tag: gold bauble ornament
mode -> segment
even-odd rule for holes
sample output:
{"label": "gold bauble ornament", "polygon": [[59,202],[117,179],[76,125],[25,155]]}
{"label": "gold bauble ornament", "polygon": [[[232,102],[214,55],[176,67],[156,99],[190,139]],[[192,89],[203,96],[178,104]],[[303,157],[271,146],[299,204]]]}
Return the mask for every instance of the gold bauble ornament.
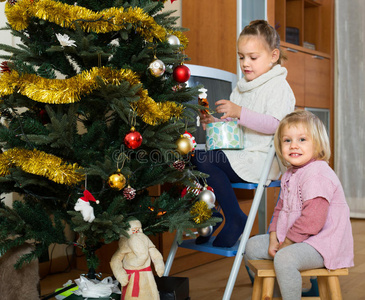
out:
{"label": "gold bauble ornament", "polygon": [[120,190],[124,188],[126,184],[126,179],[124,175],[120,173],[120,170],[118,170],[117,173],[115,173],[109,176],[108,183],[111,188],[115,189]]}
{"label": "gold bauble ornament", "polygon": [[190,152],[191,152],[194,147],[192,142],[189,138],[182,136],[176,141],[177,149],[180,153],[180,154],[184,155],[189,153]]}

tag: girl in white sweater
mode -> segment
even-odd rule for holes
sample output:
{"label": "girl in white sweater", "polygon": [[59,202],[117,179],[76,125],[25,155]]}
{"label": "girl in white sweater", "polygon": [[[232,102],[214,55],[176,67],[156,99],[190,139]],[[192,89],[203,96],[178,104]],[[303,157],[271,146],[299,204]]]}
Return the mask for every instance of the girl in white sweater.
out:
{"label": "girl in white sweater", "polygon": [[[244,28],[239,37],[237,43],[240,66],[244,76],[238,83],[228,100],[223,99],[216,102],[217,107],[216,112],[225,114],[220,120],[208,114],[201,114],[201,121],[204,128],[207,123],[225,120],[237,119],[243,133],[244,145],[244,150],[227,150],[197,151],[192,161],[200,171],[210,175],[206,182],[214,189],[217,201],[222,209],[225,217],[225,225],[213,242],[213,246],[224,247],[230,247],[234,245],[243,231],[247,217],[240,209],[234,192],[231,186],[231,182],[258,182],[272,137],[281,119],[287,114],[294,110],[295,100],[294,94],[286,80],[287,70],[280,65],[283,55],[280,49],[280,38],[275,29],[263,20],[253,21]],[[279,177],[279,166],[274,164],[269,176],[270,181]],[[209,237],[198,237],[196,242],[200,244],[209,241]],[[217,211],[213,216],[221,216]],[[217,224],[213,230],[217,229],[220,224]]]}

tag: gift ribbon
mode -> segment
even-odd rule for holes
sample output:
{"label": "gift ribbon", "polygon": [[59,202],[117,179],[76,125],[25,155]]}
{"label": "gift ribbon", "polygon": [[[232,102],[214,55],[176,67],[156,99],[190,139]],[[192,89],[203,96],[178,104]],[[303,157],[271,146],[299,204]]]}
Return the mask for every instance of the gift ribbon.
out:
{"label": "gift ribbon", "polygon": [[[131,270],[125,269],[126,273],[131,277],[132,274],[135,274],[134,279],[134,283],[132,291],[132,297],[138,297],[139,295],[139,284],[140,274],[138,273],[145,271],[152,271],[151,267],[150,266],[146,267],[146,268],[138,270]],[[123,287],[121,300],[124,300],[125,298],[127,288],[129,283],[127,285]]]}

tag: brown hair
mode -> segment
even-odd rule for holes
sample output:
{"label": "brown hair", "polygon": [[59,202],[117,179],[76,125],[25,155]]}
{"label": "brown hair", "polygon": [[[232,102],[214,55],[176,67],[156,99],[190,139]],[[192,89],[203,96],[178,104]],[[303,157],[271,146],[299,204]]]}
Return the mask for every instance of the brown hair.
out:
{"label": "brown hair", "polygon": [[285,54],[280,47],[280,37],[276,30],[265,20],[257,20],[249,22],[249,25],[245,26],[240,35],[238,41],[241,37],[249,35],[262,37],[266,42],[270,50],[278,49],[280,53],[279,58],[276,64],[281,64],[282,61],[287,59]]}
{"label": "brown hair", "polygon": [[308,111],[302,110],[297,110],[287,115],[280,123],[276,131],[274,138],[274,143],[276,151],[278,157],[285,166],[289,166],[288,162],[285,161],[282,154],[282,133],[285,126],[296,126],[300,124],[306,127],[308,133],[312,138],[315,150],[314,151],[315,158],[318,160],[325,160],[328,164],[331,154],[331,153],[328,135],[325,127],[321,120],[317,116],[312,113]]}

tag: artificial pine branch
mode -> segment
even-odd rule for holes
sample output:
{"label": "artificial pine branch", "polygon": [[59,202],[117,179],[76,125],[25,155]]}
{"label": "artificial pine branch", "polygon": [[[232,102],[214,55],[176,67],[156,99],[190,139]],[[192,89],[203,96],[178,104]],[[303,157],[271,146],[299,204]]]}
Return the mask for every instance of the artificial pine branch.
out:
{"label": "artificial pine branch", "polygon": [[[66,224],[85,240],[82,249],[91,272],[97,268],[99,260],[95,253],[97,249],[127,234],[129,218],[136,218],[141,221],[146,234],[159,234],[167,231],[194,232],[194,228],[214,224],[215,219],[196,225],[190,209],[196,200],[192,196],[180,198],[181,190],[205,175],[194,170],[187,157],[178,153],[176,142],[185,131],[194,132],[193,122],[200,108],[195,104],[199,87],[189,88],[186,83],[176,82],[172,75],[176,67],[188,61],[183,45],[171,45],[166,34],[184,30],[176,26],[176,17],[171,16],[171,12],[161,12],[164,6],[163,1],[140,0],[81,0],[74,4],[97,13],[110,8],[138,11],[135,16],[136,20],[141,16],[147,19],[154,31],[147,33],[141,24],[145,21],[124,21],[121,29],[104,30],[113,20],[114,16],[91,19],[84,13],[69,22],[56,24],[46,15],[41,20],[35,15],[28,18],[26,26],[17,31],[12,21],[7,27],[22,41],[16,47],[0,44],[0,50],[7,52],[0,57],[7,59],[8,69],[0,77],[0,112],[5,122],[0,127],[0,140],[3,150],[11,153],[22,153],[24,160],[16,159],[17,164],[6,161],[10,155],[0,154],[0,160],[5,170],[0,178],[0,191],[19,193],[23,198],[22,202],[15,202],[11,209],[0,202],[0,238],[0,254],[28,240],[34,240],[34,252],[17,262],[19,266],[41,255],[53,243],[72,245],[74,241],[67,240],[64,234]],[[63,88],[77,94],[79,86],[87,82],[90,69],[102,70],[107,73],[93,80],[94,86],[62,104],[47,104],[51,94],[63,93],[55,83],[62,80]],[[96,218],[90,223],[73,207],[86,189],[100,201],[99,205],[91,204]],[[75,181],[62,181],[64,175],[49,166],[50,157],[60,158],[61,164],[71,167]],[[25,166],[24,155],[31,152],[43,154],[41,163],[37,170]],[[142,144],[129,148],[124,141],[132,128],[143,137]],[[162,60],[166,70],[162,76],[151,72],[150,65],[156,59]],[[157,184],[163,185],[165,191],[159,196],[151,197],[146,189]],[[107,184],[113,174],[127,181],[116,188]],[[22,83],[32,88],[32,92],[42,96],[36,99],[21,91]],[[127,197],[124,192],[128,184],[136,190],[134,198]],[[99,23],[101,32],[85,29],[82,24],[88,24],[93,28]],[[185,163],[185,169],[174,165],[176,161]],[[124,74],[118,79],[106,72]],[[11,92],[3,91],[2,87],[15,87]],[[73,6],[73,1],[66,0],[61,2]],[[65,16],[60,12],[56,17],[60,20]],[[49,170],[58,178],[49,177]],[[48,82],[39,87],[38,82]],[[32,13],[30,8],[25,14]]]}

